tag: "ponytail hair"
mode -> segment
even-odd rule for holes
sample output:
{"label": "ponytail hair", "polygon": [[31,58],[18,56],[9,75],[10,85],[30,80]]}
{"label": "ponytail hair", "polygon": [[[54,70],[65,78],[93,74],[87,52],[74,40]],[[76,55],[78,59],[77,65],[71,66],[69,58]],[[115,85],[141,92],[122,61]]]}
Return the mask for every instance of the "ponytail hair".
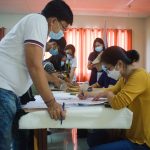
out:
{"label": "ponytail hair", "polygon": [[139,53],[135,50],[128,50],[130,51],[126,51],[126,52],[127,57],[131,60],[132,64],[134,62],[138,62],[140,58],[140,57]]}
{"label": "ponytail hair", "polygon": [[122,60],[126,65],[133,64],[131,63],[139,61],[139,57],[140,57],[138,52],[136,50],[132,50],[126,51],[122,48],[118,46],[113,46],[109,47],[102,53],[101,58],[101,62],[102,62],[113,65],[114,67],[117,64],[118,60]]}

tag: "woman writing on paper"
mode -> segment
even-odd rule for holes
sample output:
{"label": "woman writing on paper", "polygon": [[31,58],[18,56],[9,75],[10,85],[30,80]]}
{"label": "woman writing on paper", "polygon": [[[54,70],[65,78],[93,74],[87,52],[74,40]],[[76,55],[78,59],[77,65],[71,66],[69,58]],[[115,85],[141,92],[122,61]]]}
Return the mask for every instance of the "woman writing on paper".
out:
{"label": "woman writing on paper", "polygon": [[[149,110],[150,104],[150,74],[148,73],[143,69],[137,66],[137,63],[136,63],[139,59],[139,55],[136,50],[126,51],[120,47],[116,46],[112,46],[112,47],[107,48],[103,53],[101,57],[101,61],[106,67],[108,71],[112,71],[116,73],[121,76],[121,77],[115,86],[111,87],[112,88],[107,88],[102,92],[95,95],[90,94],[90,96],[94,96],[94,100],[98,100],[101,97],[107,97],[109,103],[113,109],[120,109],[126,107],[128,107],[133,113],[133,121],[130,129],[126,131],[125,135],[125,139],[106,143],[101,143],[91,148],[90,150],[109,150],[113,149],[118,150],[149,150],[150,148],[150,127],[149,123],[150,119],[150,108]],[[85,96],[89,96],[89,94],[85,92]],[[80,96],[80,98],[84,98],[81,95]]]}

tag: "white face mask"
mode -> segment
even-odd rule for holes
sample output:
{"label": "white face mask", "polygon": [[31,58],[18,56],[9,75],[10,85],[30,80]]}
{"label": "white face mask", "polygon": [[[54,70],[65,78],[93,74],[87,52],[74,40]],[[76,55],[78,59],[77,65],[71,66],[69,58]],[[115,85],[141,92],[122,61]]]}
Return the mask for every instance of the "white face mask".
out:
{"label": "white face mask", "polygon": [[103,50],[103,46],[97,46],[96,48],[95,46],[95,51],[100,52]]}
{"label": "white face mask", "polygon": [[107,75],[109,75],[107,76],[113,79],[118,80],[120,77],[121,76],[120,71],[119,71],[115,69],[111,70],[113,71],[108,71]]}
{"label": "white face mask", "polygon": [[67,59],[70,59],[68,60],[72,59],[72,56],[70,54],[67,54]]}

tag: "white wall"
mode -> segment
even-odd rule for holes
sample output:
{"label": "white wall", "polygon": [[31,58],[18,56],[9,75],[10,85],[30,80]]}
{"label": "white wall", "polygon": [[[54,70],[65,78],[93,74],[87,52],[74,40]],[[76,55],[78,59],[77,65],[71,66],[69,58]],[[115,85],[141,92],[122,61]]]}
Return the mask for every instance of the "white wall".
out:
{"label": "white wall", "polygon": [[[74,18],[74,22],[73,26],[76,27],[98,27],[103,28],[105,20],[106,20],[108,29],[109,28],[130,29],[132,29],[133,33],[133,49],[134,49],[138,50],[141,56],[140,63],[141,66],[145,67],[145,51],[146,46],[145,42],[146,38],[150,37],[150,34],[146,36],[145,36],[146,26],[146,22],[148,25],[147,24],[147,29],[149,24],[150,27],[150,19],[147,21],[146,19],[140,18],[128,18],[112,17],[108,17],[90,16],[75,16]],[[7,28],[6,32],[8,32],[18,20],[24,16],[25,15],[17,15],[5,14],[1,14],[0,17],[0,24],[1,28],[2,26]],[[149,31],[150,33],[150,30]]]}
{"label": "white wall", "polygon": [[150,73],[150,16],[148,19],[147,17],[146,24],[146,54],[145,52],[146,56],[146,60],[145,58],[146,64],[146,68]]}
{"label": "white wall", "polygon": [[0,14],[0,27],[5,27],[6,29],[6,34],[18,21],[19,20],[25,15],[19,15],[15,14],[11,15],[13,14]]}

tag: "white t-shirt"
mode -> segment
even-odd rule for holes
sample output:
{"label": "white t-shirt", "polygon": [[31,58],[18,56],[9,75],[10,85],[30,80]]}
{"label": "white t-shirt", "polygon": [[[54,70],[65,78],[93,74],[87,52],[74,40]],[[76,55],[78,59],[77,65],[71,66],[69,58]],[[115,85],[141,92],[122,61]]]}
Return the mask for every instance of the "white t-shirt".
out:
{"label": "white t-shirt", "polygon": [[66,63],[70,63],[70,67],[72,68],[76,68],[77,66],[77,61],[76,57],[72,58],[71,60],[67,60]]}
{"label": "white t-shirt", "polygon": [[[66,64],[70,63],[71,70],[72,68],[76,68],[77,66],[77,58],[75,57],[70,60],[68,60],[67,59]],[[76,81],[76,77],[75,74],[72,80],[72,81]]]}
{"label": "white t-shirt", "polygon": [[[21,19],[0,42],[0,88],[6,89],[14,92],[17,96],[21,96],[22,95],[28,90],[32,83],[25,61],[24,46],[25,44],[29,43],[34,44],[40,46],[43,50],[44,53],[48,32],[48,24],[46,19],[43,15],[39,14],[30,14]],[[33,59],[37,59],[35,58],[33,57]]]}
{"label": "white t-shirt", "polygon": [[97,72],[97,83],[99,79],[102,74],[102,72]]}

